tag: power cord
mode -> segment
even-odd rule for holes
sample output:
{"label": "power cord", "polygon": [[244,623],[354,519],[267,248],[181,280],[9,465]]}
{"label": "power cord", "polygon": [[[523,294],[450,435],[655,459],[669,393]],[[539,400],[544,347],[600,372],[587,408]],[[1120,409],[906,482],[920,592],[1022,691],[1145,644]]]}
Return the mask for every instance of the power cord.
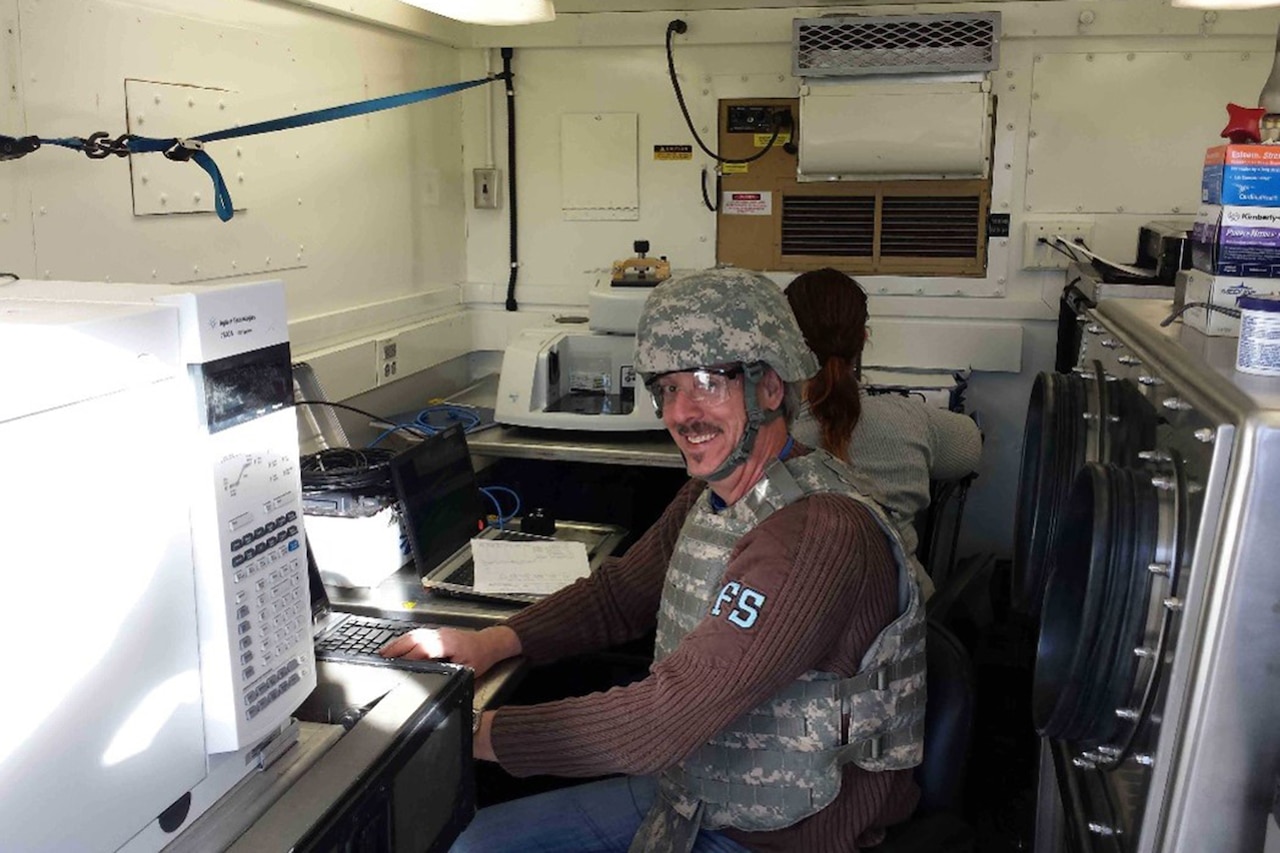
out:
{"label": "power cord", "polygon": [[740,159],[723,157],[709,149],[699,136],[689,113],[679,82],[675,68],[673,52],[673,34],[685,34],[688,30],[687,22],[676,18],[668,23],[665,39],[666,52],[669,76],[677,101],[689,131],[701,150],[720,164],[744,164],[753,162],[765,156],[773,147],[785,126],[790,126],[791,118],[789,110],[776,110],[772,116],[773,130],[772,135],[767,144],[761,151],[749,157]]}

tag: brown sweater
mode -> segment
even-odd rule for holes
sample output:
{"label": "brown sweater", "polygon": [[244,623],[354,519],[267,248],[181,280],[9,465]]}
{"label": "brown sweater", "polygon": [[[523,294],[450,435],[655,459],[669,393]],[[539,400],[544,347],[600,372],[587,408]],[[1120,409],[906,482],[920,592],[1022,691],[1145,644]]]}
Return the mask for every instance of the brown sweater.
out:
{"label": "brown sweater", "polygon": [[[885,537],[869,514],[851,500],[831,495],[814,495],[778,511],[739,541],[724,576],[766,595],[756,623],[746,631],[723,619],[705,619],[640,682],[601,693],[534,706],[501,708],[493,719],[492,742],[501,765],[515,776],[549,774],[577,777],[611,774],[651,775],[675,764],[725,726],[809,670],[816,669],[852,676],[871,641],[896,615],[896,572]],[[654,628],[667,566],[686,515],[706,486],[690,480],[651,529],[620,559],[509,620],[531,662],[539,663],[641,637]],[[851,764],[844,767],[841,793],[830,806],[789,828],[765,833],[725,832],[753,851],[856,851],[859,845],[878,842],[881,828],[908,818],[919,796],[910,771],[869,773]]]}

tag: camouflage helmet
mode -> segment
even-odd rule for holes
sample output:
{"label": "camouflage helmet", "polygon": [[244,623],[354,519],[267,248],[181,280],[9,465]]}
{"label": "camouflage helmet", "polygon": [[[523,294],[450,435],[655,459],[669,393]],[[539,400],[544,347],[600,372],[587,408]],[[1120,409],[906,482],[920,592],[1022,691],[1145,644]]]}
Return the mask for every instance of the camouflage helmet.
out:
{"label": "camouflage helmet", "polygon": [[636,368],[647,380],[665,373],[721,364],[764,362],[774,369],[784,382],[800,382],[816,374],[817,361],[808,348],[784,294],[774,282],[758,273],[734,268],[718,268],[686,274],[658,285],[645,302],[637,328]]}

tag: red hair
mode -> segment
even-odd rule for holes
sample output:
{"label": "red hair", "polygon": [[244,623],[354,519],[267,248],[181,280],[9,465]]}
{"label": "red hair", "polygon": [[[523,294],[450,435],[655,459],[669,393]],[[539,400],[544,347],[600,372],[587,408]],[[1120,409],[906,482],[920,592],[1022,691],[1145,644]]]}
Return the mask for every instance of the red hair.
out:
{"label": "red hair", "polygon": [[831,267],[800,274],[784,291],[807,344],[819,359],[820,371],[807,384],[805,394],[810,410],[821,427],[821,447],[846,462],[848,442],[861,414],[860,387],[862,357],[868,315],[866,294],[854,279]]}

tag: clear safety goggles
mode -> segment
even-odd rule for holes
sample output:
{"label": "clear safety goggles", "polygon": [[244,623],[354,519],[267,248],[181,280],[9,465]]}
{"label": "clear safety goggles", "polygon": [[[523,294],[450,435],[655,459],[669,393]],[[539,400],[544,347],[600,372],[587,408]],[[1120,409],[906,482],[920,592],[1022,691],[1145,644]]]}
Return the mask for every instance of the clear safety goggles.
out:
{"label": "clear safety goggles", "polygon": [[733,382],[743,371],[742,364],[721,368],[704,368],[668,373],[656,377],[646,384],[656,412],[660,417],[666,406],[672,405],[678,395],[683,394],[690,403],[701,405],[720,405],[728,400]]}

